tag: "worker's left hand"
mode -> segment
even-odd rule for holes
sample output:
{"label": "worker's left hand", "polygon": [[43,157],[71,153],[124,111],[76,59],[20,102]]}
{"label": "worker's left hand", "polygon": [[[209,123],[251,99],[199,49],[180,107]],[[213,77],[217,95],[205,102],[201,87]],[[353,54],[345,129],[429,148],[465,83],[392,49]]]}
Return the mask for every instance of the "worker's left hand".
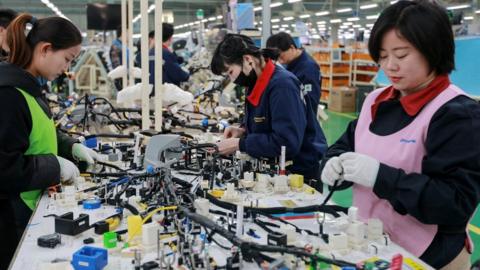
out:
{"label": "worker's left hand", "polygon": [[228,155],[234,153],[238,150],[239,150],[239,138],[227,138],[229,139],[224,139],[216,143],[218,147],[220,155]]}
{"label": "worker's left hand", "polygon": [[76,159],[78,160],[87,162],[89,164],[93,164],[95,160],[98,160],[98,154],[93,150],[79,143],[75,143],[72,147],[72,156]]}
{"label": "worker's left hand", "polygon": [[377,176],[380,164],[377,160],[373,158],[366,155],[353,152],[348,152],[339,156],[343,169],[343,176],[345,180],[356,183],[363,186],[369,187],[373,187],[375,183]]}

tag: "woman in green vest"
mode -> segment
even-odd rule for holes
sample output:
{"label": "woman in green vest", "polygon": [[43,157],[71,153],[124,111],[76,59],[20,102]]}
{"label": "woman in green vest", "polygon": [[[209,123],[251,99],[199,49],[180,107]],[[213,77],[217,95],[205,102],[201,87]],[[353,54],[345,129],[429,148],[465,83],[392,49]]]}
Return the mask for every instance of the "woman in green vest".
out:
{"label": "woman in green vest", "polygon": [[85,147],[66,135],[56,132],[52,116],[45,98],[41,90],[38,78],[53,80],[69,68],[71,61],[77,57],[81,48],[82,37],[78,29],[69,20],[59,17],[52,17],[37,19],[28,14],[20,14],[7,28],[7,44],[10,49],[7,62],[0,63],[0,230],[3,234],[0,249],[0,269],[6,269],[43,189],[56,184],[75,181],[79,174],[79,170],[71,160],[82,160],[92,163],[96,156],[95,152]]}

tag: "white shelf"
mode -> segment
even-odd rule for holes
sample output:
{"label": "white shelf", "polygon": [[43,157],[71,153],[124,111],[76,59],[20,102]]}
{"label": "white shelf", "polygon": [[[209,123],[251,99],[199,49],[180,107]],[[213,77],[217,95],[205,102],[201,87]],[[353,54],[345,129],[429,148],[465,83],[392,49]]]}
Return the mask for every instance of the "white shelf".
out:
{"label": "white shelf", "polygon": [[368,64],[377,65],[377,63],[371,60],[358,59],[354,59],[353,62],[356,63],[361,63]]}
{"label": "white shelf", "polygon": [[368,86],[372,86],[376,85],[374,83],[359,81],[353,81],[352,85],[353,83],[353,85]]}

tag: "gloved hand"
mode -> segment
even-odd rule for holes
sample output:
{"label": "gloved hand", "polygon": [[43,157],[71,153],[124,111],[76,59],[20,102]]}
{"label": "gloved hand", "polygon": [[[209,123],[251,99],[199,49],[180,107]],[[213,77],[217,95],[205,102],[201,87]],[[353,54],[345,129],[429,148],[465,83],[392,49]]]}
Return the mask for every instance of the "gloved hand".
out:
{"label": "gloved hand", "polygon": [[245,130],[244,129],[239,127],[229,126],[224,131],[224,138],[228,139],[229,138],[240,138],[245,132]]}
{"label": "gloved hand", "polygon": [[345,180],[353,182],[363,186],[369,187],[373,187],[375,183],[380,165],[379,161],[371,157],[366,155],[353,152],[348,152],[343,154],[339,157],[342,165],[344,174],[343,175]]}
{"label": "gloved hand", "polygon": [[75,164],[68,160],[59,156],[56,156],[58,161],[60,165],[60,179],[61,183],[66,183],[70,184],[74,182],[76,178],[80,176],[80,174],[79,170],[76,166]]}
{"label": "gloved hand", "polygon": [[337,181],[338,179],[338,184],[339,184],[344,181],[343,177],[342,172],[343,174],[343,168],[340,160],[339,157],[331,157],[327,162],[324,167],[322,171],[321,177],[321,181],[326,184],[330,186],[333,186],[336,180]]}
{"label": "gloved hand", "polygon": [[80,143],[74,143],[72,147],[72,156],[76,159],[78,160],[87,162],[89,164],[93,164],[94,160],[98,160],[98,155],[96,152]]}

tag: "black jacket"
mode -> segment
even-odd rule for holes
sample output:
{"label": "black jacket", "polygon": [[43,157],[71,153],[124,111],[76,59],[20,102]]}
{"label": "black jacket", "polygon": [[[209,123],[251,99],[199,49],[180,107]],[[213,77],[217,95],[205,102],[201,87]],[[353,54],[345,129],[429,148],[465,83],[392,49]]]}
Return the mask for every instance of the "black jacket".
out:
{"label": "black jacket", "polygon": [[[435,224],[439,225],[439,231],[428,248],[420,258],[435,268],[440,268],[444,266],[456,257],[464,246],[466,237],[465,229],[480,200],[480,105],[475,101],[465,96],[458,96],[445,104],[433,115],[425,142],[426,154],[422,162],[422,173],[408,173],[381,163],[373,191],[379,198],[387,200],[399,214],[409,214],[425,224]],[[399,99],[382,102],[379,106],[376,115],[369,128],[371,132],[380,136],[390,135],[402,129],[411,123],[416,116],[411,117],[402,108]],[[346,152],[355,151],[355,133],[357,119],[350,123],[345,132],[336,143],[330,146],[322,163],[322,169],[328,159]],[[347,188],[353,184],[345,181],[340,188]]]}
{"label": "black jacket", "polygon": [[[60,177],[60,167],[56,157],[52,154],[38,155],[24,155],[29,146],[29,137],[32,127],[32,120],[27,103],[23,96],[16,88],[20,88],[35,97],[38,102],[47,115],[52,116],[36,78],[24,70],[14,65],[4,62],[0,66],[0,180],[2,183],[0,186],[0,194],[10,196],[17,196],[20,192],[27,191],[34,189],[41,189],[59,183]],[[58,155],[71,159],[71,152],[72,146],[75,140],[57,131],[58,149]]]}

